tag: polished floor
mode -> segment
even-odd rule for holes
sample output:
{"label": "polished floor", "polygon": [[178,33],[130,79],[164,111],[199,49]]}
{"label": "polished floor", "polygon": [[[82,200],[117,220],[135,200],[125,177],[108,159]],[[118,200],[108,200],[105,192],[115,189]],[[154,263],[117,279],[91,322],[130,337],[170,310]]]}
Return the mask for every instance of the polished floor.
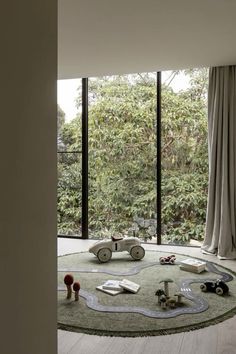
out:
{"label": "polished floor", "polygon": [[[236,354],[236,315],[234,317],[219,324],[207,327],[203,329],[171,335],[151,337],[132,338],[112,337],[103,337],[70,332],[58,330],[58,354]],[[152,244],[144,244],[145,249],[156,249],[178,254],[178,253],[202,258],[213,261],[236,271],[236,260],[229,261],[227,260],[221,261],[214,256],[201,255],[200,248],[192,247],[159,246]],[[95,242],[91,240],[73,240],[58,238],[58,255],[61,255],[88,250],[89,246]]]}

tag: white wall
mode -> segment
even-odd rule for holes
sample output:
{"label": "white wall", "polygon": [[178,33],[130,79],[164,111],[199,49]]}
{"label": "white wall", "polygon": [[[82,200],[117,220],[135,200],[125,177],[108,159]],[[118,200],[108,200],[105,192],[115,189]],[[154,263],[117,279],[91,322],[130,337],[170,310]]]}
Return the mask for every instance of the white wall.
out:
{"label": "white wall", "polygon": [[0,41],[1,45],[0,68],[1,105],[0,143],[0,289],[0,354],[56,354],[56,328],[56,89],[57,67],[57,0],[23,0],[5,2],[1,5],[0,20]]}

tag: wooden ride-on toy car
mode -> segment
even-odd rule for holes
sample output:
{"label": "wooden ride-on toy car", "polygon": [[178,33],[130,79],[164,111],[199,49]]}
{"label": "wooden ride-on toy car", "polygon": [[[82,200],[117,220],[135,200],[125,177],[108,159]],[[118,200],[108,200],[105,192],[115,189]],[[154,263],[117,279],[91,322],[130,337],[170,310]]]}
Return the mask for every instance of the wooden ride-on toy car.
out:
{"label": "wooden ride-on toy car", "polygon": [[176,259],[175,255],[169,255],[171,256],[164,257],[160,257],[159,260],[161,265],[168,264],[174,264]]}
{"label": "wooden ride-on toy car", "polygon": [[111,239],[105,239],[97,242],[92,246],[89,248],[89,252],[95,254],[93,255],[97,256],[98,260],[103,263],[107,262],[111,259],[112,255],[112,252],[117,252],[128,251],[128,252],[134,260],[140,260],[144,257],[145,253],[145,251],[143,247],[142,247],[139,239],[135,237],[111,237]]}
{"label": "wooden ride-on toy car", "polygon": [[217,281],[206,281],[200,285],[200,289],[204,292],[213,292],[217,294],[218,295],[228,294],[229,290],[228,286],[224,282],[220,280],[215,280]]}

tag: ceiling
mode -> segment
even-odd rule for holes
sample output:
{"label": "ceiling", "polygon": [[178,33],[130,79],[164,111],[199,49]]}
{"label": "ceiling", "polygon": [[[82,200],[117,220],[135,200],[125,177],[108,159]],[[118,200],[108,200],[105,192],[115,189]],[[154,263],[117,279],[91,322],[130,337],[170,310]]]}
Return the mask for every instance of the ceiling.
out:
{"label": "ceiling", "polygon": [[61,79],[141,72],[189,68],[205,66],[216,66],[236,64],[236,0],[59,0],[58,19],[58,78]]}

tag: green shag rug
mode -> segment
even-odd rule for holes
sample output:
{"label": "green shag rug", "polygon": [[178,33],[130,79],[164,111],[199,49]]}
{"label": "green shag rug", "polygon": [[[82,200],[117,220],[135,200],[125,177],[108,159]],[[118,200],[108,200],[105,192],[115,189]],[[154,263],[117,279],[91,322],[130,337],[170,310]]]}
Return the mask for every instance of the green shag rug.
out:
{"label": "green shag rug", "polygon": [[[125,252],[113,254],[110,263],[100,264],[95,256],[87,252],[80,253],[63,256],[58,258],[58,328],[66,330],[99,335],[131,337],[170,334],[202,328],[225,320],[236,314],[236,282],[234,272],[224,267],[213,264],[218,271],[231,275],[232,280],[227,283],[230,290],[229,295],[219,296],[213,293],[202,293],[199,287],[201,280],[218,280],[222,275],[207,271],[200,274],[196,274],[180,270],[178,264],[172,265],[160,265],[158,261],[160,256],[167,256],[165,252],[147,251],[142,261],[135,261]],[[158,304],[158,299],[155,293],[158,288],[162,288],[163,284],[158,283],[164,278],[171,278],[175,281],[169,285],[170,295],[174,295],[188,279],[196,279],[196,283],[192,282],[189,286],[196,302],[189,299],[183,299],[183,305],[179,306],[178,310],[162,309]],[[141,285],[137,294],[125,292],[114,296],[96,290],[96,286],[100,285],[109,279],[123,280],[123,277]],[[63,280],[66,273],[73,274],[75,281],[79,280],[81,287],[81,295],[78,302],[66,299],[66,289]],[[88,307],[83,293],[91,296],[90,302],[95,308],[100,306],[103,310],[93,309]],[[116,308],[127,308],[138,312],[116,312]],[[157,317],[150,317],[139,312],[140,309],[152,314],[157,312]],[[191,257],[182,255],[176,255],[177,263],[183,259]],[[201,303],[208,308],[198,312]],[[137,274],[126,275],[130,271]],[[172,316],[171,311],[178,314]],[[196,313],[191,313],[193,308]],[[157,318],[159,313],[161,318]],[[104,273],[109,271],[111,274]]]}

